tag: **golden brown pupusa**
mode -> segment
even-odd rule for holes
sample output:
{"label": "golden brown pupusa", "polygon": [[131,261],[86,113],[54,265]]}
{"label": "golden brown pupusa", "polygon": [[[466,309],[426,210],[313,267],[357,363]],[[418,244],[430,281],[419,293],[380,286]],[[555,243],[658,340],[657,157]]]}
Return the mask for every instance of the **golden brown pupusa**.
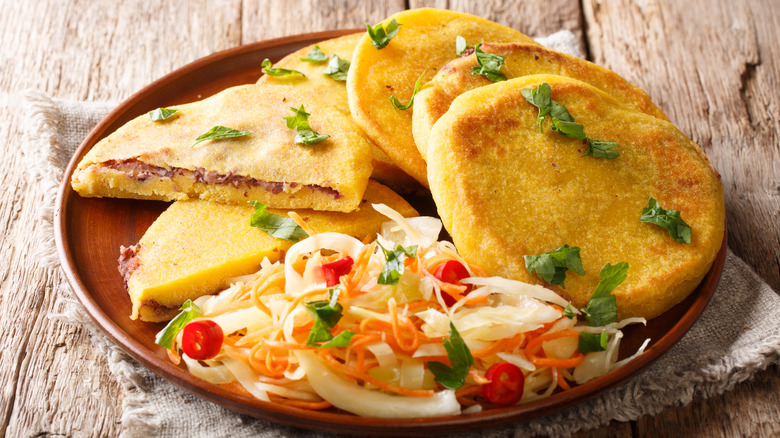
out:
{"label": "golden brown pupusa", "polygon": [[[579,307],[585,306],[599,281],[599,270],[607,263],[629,262],[628,278],[615,290],[620,318],[631,316],[655,317],[685,298],[706,274],[723,240],[725,215],[723,193],[719,178],[699,147],[668,122],[627,108],[605,93],[581,81],[552,75],[532,75],[486,86],[461,94],[434,126],[429,140],[428,165],[430,186],[442,220],[464,258],[484,268],[488,273],[540,284],[541,280],[527,271],[522,257],[551,251],[565,244],[580,247],[585,276],[568,271],[564,287],[546,284]],[[554,100],[564,105],[590,138],[617,143],[620,156],[614,159],[583,157],[587,144],[552,132],[547,120],[543,134],[536,124],[538,110],[523,98],[522,89],[535,87],[548,82]],[[662,227],[638,221],[651,196],[666,210],[679,210],[683,219],[693,228],[691,244],[676,243]]]}

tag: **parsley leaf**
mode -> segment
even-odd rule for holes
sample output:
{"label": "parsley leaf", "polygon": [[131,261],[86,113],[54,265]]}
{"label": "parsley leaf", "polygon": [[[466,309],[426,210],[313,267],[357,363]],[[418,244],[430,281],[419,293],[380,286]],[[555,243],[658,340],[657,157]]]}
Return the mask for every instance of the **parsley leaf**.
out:
{"label": "parsley leaf", "polygon": [[257,201],[249,201],[255,207],[255,212],[250,219],[250,225],[263,231],[273,237],[295,242],[309,236],[295,221],[290,218],[277,215],[266,211],[267,205]]}
{"label": "parsley leaf", "polygon": [[459,35],[456,38],[456,54],[459,56],[463,55],[467,50],[472,49],[474,48],[472,47],[467,45],[465,38]]}
{"label": "parsley leaf", "polygon": [[616,142],[605,142],[588,138],[588,142],[589,146],[585,152],[582,156],[591,155],[596,158],[604,158],[613,159],[619,157],[620,153],[614,150],[618,146]]}
{"label": "parsley leaf", "polygon": [[191,148],[200,143],[207,140],[212,140],[232,138],[242,137],[254,133],[250,131],[241,131],[226,127],[218,125],[213,127],[207,132],[197,137],[194,142],[191,146]]}
{"label": "parsley leaf", "polygon": [[292,111],[296,113],[292,116],[284,118],[286,125],[289,129],[296,129],[296,135],[293,141],[297,144],[303,144],[308,145],[320,142],[330,137],[329,135],[316,133],[311,128],[308,121],[310,114],[305,112],[305,108],[302,104],[298,109],[290,107],[291,112]]}
{"label": "parsley leaf", "polygon": [[156,335],[155,344],[165,347],[167,349],[171,349],[174,341],[179,331],[191,321],[196,318],[202,315],[202,310],[189,299],[184,302],[180,308],[181,312],[175,317]]}
{"label": "parsley leaf", "polygon": [[329,75],[333,79],[337,81],[346,81],[347,77],[347,73],[350,67],[350,63],[346,60],[342,59],[335,54],[332,54],[330,58],[328,65],[323,72],[323,75]]}
{"label": "parsley leaf", "polygon": [[577,139],[584,139],[587,137],[584,131],[584,126],[581,124],[572,121],[572,122],[560,120],[558,118],[552,117],[551,130],[558,133],[560,135],[568,138]]}
{"label": "parsley leaf", "polygon": [[437,382],[450,389],[457,389],[462,386],[471,367],[474,363],[474,360],[469,349],[459,334],[452,322],[450,322],[450,328],[449,339],[443,339],[443,344],[447,352],[451,367],[441,362],[435,361],[427,362],[428,367],[434,375]]}
{"label": "parsley leaf", "polygon": [[538,108],[538,115],[536,123],[539,126],[540,132],[543,132],[543,123],[546,115],[551,112],[552,108],[551,92],[551,88],[548,83],[544,83],[533,89],[522,89],[521,91],[526,101]]}
{"label": "parsley leaf", "polygon": [[564,317],[565,316],[569,319],[573,319],[575,316],[573,309],[570,302],[564,310],[563,313]]}
{"label": "parsley leaf", "polygon": [[406,256],[411,257],[416,257],[417,248],[416,244],[405,249],[400,243],[395,250],[389,251],[382,246],[378,241],[377,243],[384,253],[386,260],[383,270],[380,274],[377,281],[378,284],[395,285],[404,273],[404,260]]}
{"label": "parsley leaf", "polygon": [[296,74],[306,77],[306,75],[299,71],[290,69],[278,68],[273,68],[270,60],[267,58],[262,61],[262,72],[270,76],[286,76]]}
{"label": "parsley leaf", "polygon": [[593,334],[584,332],[580,332],[578,342],[578,351],[584,354],[591,352],[605,351],[607,349],[608,341],[608,336],[605,330],[602,330],[601,334]]}
{"label": "parsley leaf", "polygon": [[658,201],[650,196],[647,208],[643,208],[640,222],[645,222],[654,224],[665,228],[673,239],[679,243],[691,243],[691,227],[681,219],[680,211],[676,210],[664,210],[660,205]]}
{"label": "parsley leaf", "polygon": [[328,60],[328,56],[322,52],[318,45],[315,45],[313,49],[307,53],[305,57],[299,59],[304,62],[315,63],[319,63]]}
{"label": "parsley leaf", "polygon": [[565,288],[564,283],[566,275],[566,271],[570,269],[580,275],[584,275],[585,272],[582,266],[579,247],[571,247],[566,244],[553,251],[538,255],[528,255],[524,256],[526,267],[529,273],[533,274],[534,272],[541,278],[549,283],[558,284]]}
{"label": "parsley leaf", "polygon": [[158,108],[148,113],[152,121],[157,122],[163,121],[168,119],[179,113],[178,109]]}
{"label": "parsley leaf", "polygon": [[482,75],[494,82],[503,81],[507,80],[506,76],[499,71],[504,64],[504,57],[494,54],[483,52],[481,49],[482,43],[478,43],[474,48],[477,61],[479,65],[472,67],[472,74],[478,75]]}
{"label": "parsley leaf", "polygon": [[[343,307],[338,303],[338,298],[342,289],[341,285],[336,287],[329,289],[330,296],[330,300],[319,300],[305,303],[304,306],[306,310],[315,321],[306,342],[307,345],[324,348],[331,348],[344,347],[348,346],[354,333],[350,331],[345,331],[334,337],[331,331],[336,325],[342,316]],[[329,341],[324,344],[316,344],[323,341]]]}
{"label": "parsley leaf", "polygon": [[393,95],[389,98],[391,102],[397,109],[401,110],[405,110],[410,108],[413,104],[415,95],[418,93],[420,87],[421,81],[425,73],[424,71],[419,77],[416,82],[414,88],[412,96],[408,104],[404,105],[396,98]]}
{"label": "parsley leaf", "polygon": [[581,310],[585,313],[586,318],[590,325],[596,327],[603,326],[617,321],[617,311],[616,298],[611,292],[626,279],[629,265],[625,262],[621,262],[614,265],[606,264],[600,272],[600,281],[586,307]]}
{"label": "parsley leaf", "polygon": [[378,50],[387,46],[391,39],[399,32],[401,24],[398,24],[393,18],[386,28],[380,23],[373,27],[366,23],[367,32],[371,40],[371,44]]}

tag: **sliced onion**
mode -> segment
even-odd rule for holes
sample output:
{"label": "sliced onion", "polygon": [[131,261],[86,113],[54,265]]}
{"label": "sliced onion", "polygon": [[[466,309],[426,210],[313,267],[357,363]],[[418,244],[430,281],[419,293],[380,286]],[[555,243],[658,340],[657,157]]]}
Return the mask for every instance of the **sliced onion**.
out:
{"label": "sliced onion", "polygon": [[272,322],[269,316],[257,307],[254,306],[242,309],[231,312],[220,314],[210,318],[213,321],[219,325],[225,335],[227,335],[239,330],[246,328],[250,332],[263,328]]}
{"label": "sliced onion", "polygon": [[559,305],[565,307],[570,303],[551,290],[538,285],[534,285],[499,277],[490,277],[486,278],[480,277],[471,277],[461,280],[461,283],[492,287],[499,290],[500,292],[528,296]]}
{"label": "sliced onion", "polygon": [[447,390],[436,392],[433,397],[416,397],[389,395],[385,393],[364,388],[353,381],[335,373],[328,367],[313,353],[309,351],[295,351],[301,366],[305,368],[309,381],[317,394],[338,408],[362,416],[388,418],[419,418],[461,414],[460,406],[455,397],[455,391]]}
{"label": "sliced onion", "polygon": [[496,356],[505,361],[513,364],[524,370],[531,372],[536,371],[536,366],[532,363],[522,354],[518,354],[502,352],[497,352]]}
{"label": "sliced onion", "polygon": [[400,380],[399,384],[401,387],[414,390],[423,389],[425,380],[425,369],[422,361],[413,359],[407,359],[402,361],[400,369]]}
{"label": "sliced onion", "polygon": [[228,357],[225,357],[222,361],[227,368],[235,377],[244,389],[257,398],[264,401],[271,401],[266,392],[256,386],[257,378],[250,366],[239,360]]}
{"label": "sliced onion", "polygon": [[416,358],[419,357],[444,356],[447,356],[447,352],[442,343],[427,343],[422,345],[413,353],[412,357]]}
{"label": "sliced onion", "polygon": [[305,279],[293,268],[293,263],[300,255],[307,254],[323,249],[333,250],[357,259],[363,245],[360,241],[350,236],[339,233],[320,233],[305,239],[293,245],[287,252],[285,258],[285,292],[292,296],[297,296],[312,290],[320,288],[323,289],[327,286],[324,281],[314,284],[306,284]]}
{"label": "sliced onion", "polygon": [[199,378],[213,384],[225,384],[233,382],[235,379],[232,373],[223,365],[208,366],[208,367],[201,365],[198,361],[191,358],[185,354],[182,354],[182,358],[186,364],[190,373]]}
{"label": "sliced onion", "polygon": [[376,358],[378,362],[380,367],[386,368],[395,367],[398,362],[396,355],[392,348],[385,342],[378,342],[369,345],[366,347]]}

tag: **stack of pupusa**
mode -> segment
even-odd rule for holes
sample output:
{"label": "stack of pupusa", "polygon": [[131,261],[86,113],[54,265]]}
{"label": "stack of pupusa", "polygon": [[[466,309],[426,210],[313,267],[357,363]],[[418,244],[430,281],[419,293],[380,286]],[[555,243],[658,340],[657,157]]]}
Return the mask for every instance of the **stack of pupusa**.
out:
{"label": "stack of pupusa", "polygon": [[[722,244],[725,217],[723,194],[719,177],[700,148],[676,129],[642,90],[603,67],[541,47],[520,33],[466,14],[433,10],[413,10],[391,16],[381,24],[387,28],[394,19],[401,29],[382,50],[376,50],[367,36],[357,46],[347,82],[350,105],[355,121],[401,168],[430,188],[439,213],[462,257],[491,274],[549,286],[579,307],[585,306],[600,280],[600,269],[607,264],[629,263],[627,278],[614,290],[620,318],[635,316],[654,318],[684,299],[704,277]],[[537,125],[538,109],[525,97],[544,84],[552,87],[552,100],[565,106],[591,139],[617,143],[617,149],[592,155],[589,140],[568,138],[553,131],[549,118]],[[579,247],[585,275],[569,272],[564,284],[549,284],[527,270],[523,258],[553,251],[563,245]],[[665,209],[679,211],[691,229],[690,243],[678,243],[662,228],[639,220],[652,197]],[[406,102],[414,95],[413,108],[403,111],[381,102],[393,95]],[[485,73],[475,51],[486,57],[505,79]],[[455,53],[458,36],[473,47],[462,58]],[[417,95],[412,94],[417,77],[424,85]]]}

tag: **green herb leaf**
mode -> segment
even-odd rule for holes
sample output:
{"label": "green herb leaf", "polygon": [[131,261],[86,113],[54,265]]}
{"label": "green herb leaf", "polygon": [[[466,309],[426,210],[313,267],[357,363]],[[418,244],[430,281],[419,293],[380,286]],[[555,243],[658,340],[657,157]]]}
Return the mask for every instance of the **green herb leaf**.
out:
{"label": "green herb leaf", "polygon": [[457,389],[462,386],[474,361],[469,349],[459,334],[452,322],[450,322],[450,328],[449,339],[444,339],[443,344],[447,352],[451,367],[441,362],[435,361],[427,362],[428,367],[434,375],[437,382],[450,389]]}
{"label": "green herb leaf", "polygon": [[373,27],[366,23],[367,32],[371,40],[371,44],[378,50],[387,46],[391,39],[399,32],[401,24],[398,24],[394,18],[387,26],[386,28],[380,23]]}
{"label": "green herb leaf", "polygon": [[521,91],[526,101],[538,108],[537,125],[539,126],[540,132],[543,132],[543,123],[546,115],[551,112],[552,108],[551,91],[551,87],[546,82],[533,89],[522,89]]}
{"label": "green herb leaf", "polygon": [[241,131],[218,125],[213,127],[207,132],[197,137],[191,147],[191,148],[204,141],[242,137],[254,133],[250,131]]}
{"label": "green herb leaf", "polygon": [[575,316],[573,309],[570,302],[564,310],[563,313],[564,317],[565,316],[569,319],[573,319]]}
{"label": "green herb leaf", "polygon": [[377,281],[378,284],[395,285],[404,273],[404,261],[406,256],[411,257],[416,257],[417,248],[416,244],[405,249],[400,243],[395,250],[391,251],[387,250],[378,242],[377,243],[384,253],[386,260],[383,270],[380,274]]}
{"label": "green herb leaf", "polygon": [[353,331],[345,330],[331,340],[323,344],[314,345],[315,347],[322,348],[346,348],[350,343],[352,338],[355,334]]}
{"label": "green herb leaf", "polygon": [[559,118],[552,117],[551,130],[558,133],[560,135],[568,138],[577,139],[584,139],[587,137],[584,131],[584,125],[574,122],[570,122],[558,119]]}
{"label": "green herb leaf", "polygon": [[315,45],[313,49],[307,53],[307,55],[303,58],[299,59],[304,62],[315,63],[319,63],[328,60],[328,55],[322,52],[318,45]]}
{"label": "green herb leaf", "polygon": [[464,37],[463,37],[459,35],[456,38],[456,54],[459,56],[463,55],[468,49],[472,49],[473,47],[468,46],[466,41]]}
{"label": "green herb leaf", "polygon": [[323,75],[329,75],[333,79],[337,81],[346,81],[348,71],[350,67],[350,63],[347,61],[342,59],[335,54],[333,54],[330,58],[329,64],[328,65],[323,72]]}
{"label": "green herb leaf", "polygon": [[[330,296],[330,300],[319,300],[305,303],[304,306],[306,310],[314,320],[313,326],[305,344],[312,346],[322,346],[317,344],[318,342],[335,340],[331,332],[341,318],[342,314],[343,308],[337,301],[341,290],[341,286],[337,286],[329,290]],[[341,344],[347,336],[351,339],[351,335],[345,335],[335,343]]]}
{"label": "green herb leaf", "polygon": [[[574,122],[575,120],[570,114],[564,105],[560,104],[554,100],[550,100],[551,103],[550,114],[551,117],[565,122]],[[542,85],[547,85],[546,83]]]}
{"label": "green herb leaf", "polygon": [[601,334],[593,334],[584,332],[580,332],[578,342],[578,351],[584,354],[591,352],[605,351],[607,349],[608,341],[608,336],[605,330],[602,330]]}
{"label": "green herb leaf", "polygon": [[583,157],[589,155],[591,155],[596,158],[602,158],[613,159],[621,155],[620,153],[614,150],[618,146],[616,142],[605,142],[588,138],[589,147],[582,156]]}
{"label": "green herb leaf", "polygon": [[477,61],[479,65],[472,67],[472,74],[478,75],[482,75],[494,82],[503,81],[507,80],[506,76],[499,71],[504,64],[504,57],[495,54],[487,53],[481,50],[482,43],[478,43],[474,48]]}
{"label": "green herb leaf", "polygon": [[649,198],[648,207],[643,208],[640,222],[645,222],[654,224],[665,228],[673,239],[679,243],[691,243],[691,227],[681,219],[680,211],[676,210],[664,210],[660,205],[658,201],[651,197]]}
{"label": "green herb leaf", "polygon": [[181,312],[168,323],[156,336],[155,343],[168,349],[171,349],[174,341],[180,330],[181,330],[192,320],[202,315],[202,310],[189,299],[184,302],[180,308]]}
{"label": "green herb leaf", "polygon": [[277,215],[266,211],[267,205],[257,201],[249,201],[255,207],[255,212],[250,219],[250,225],[265,232],[273,237],[296,242],[309,236],[295,221],[290,218]]}
{"label": "green herb leaf", "polygon": [[168,119],[179,113],[178,109],[158,108],[148,113],[152,121],[157,122],[163,121]]}
{"label": "green herb leaf", "polygon": [[289,129],[296,129],[296,135],[293,141],[297,144],[303,144],[308,145],[320,142],[330,137],[329,135],[317,133],[311,129],[308,121],[309,113],[306,113],[303,104],[297,109],[291,106],[290,108],[295,114],[289,117],[285,117],[286,125]]}
{"label": "green herb leaf", "polygon": [[290,69],[278,68],[273,68],[270,60],[267,58],[262,61],[262,72],[270,76],[275,76],[275,77],[292,75],[297,74],[306,77],[306,75],[299,71]]}
{"label": "green herb leaf", "polygon": [[527,270],[532,274],[535,272],[538,276],[549,283],[558,284],[565,288],[564,283],[566,275],[566,271],[570,269],[580,275],[584,275],[585,272],[582,266],[579,247],[571,247],[565,244],[553,251],[538,255],[526,255],[524,258]]}
{"label": "green herb leaf", "polygon": [[625,262],[621,262],[614,265],[606,264],[600,272],[600,281],[588,303],[586,308],[581,309],[585,314],[587,320],[591,326],[598,327],[603,326],[617,321],[617,311],[616,298],[611,292],[626,279],[629,265]]}
{"label": "green herb leaf", "polygon": [[405,110],[410,108],[413,104],[415,95],[418,93],[421,83],[421,81],[425,73],[424,71],[419,77],[416,82],[414,88],[412,96],[408,104],[404,105],[398,99],[393,96],[390,96],[390,100],[395,107],[400,110]]}

